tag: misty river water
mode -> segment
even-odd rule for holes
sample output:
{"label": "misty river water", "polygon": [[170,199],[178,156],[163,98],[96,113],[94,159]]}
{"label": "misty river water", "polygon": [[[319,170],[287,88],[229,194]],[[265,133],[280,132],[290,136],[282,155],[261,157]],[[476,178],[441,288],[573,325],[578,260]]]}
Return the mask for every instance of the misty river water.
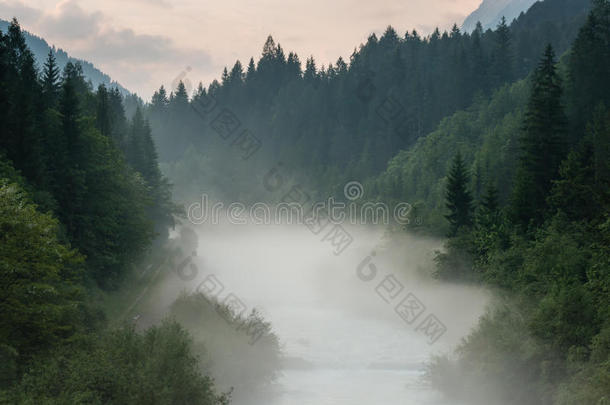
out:
{"label": "misty river water", "polygon": [[[434,405],[449,404],[423,382],[424,366],[432,354],[450,352],[476,323],[488,300],[488,295],[480,289],[439,283],[428,276],[434,250],[440,247],[440,241],[406,235],[386,237],[383,230],[364,227],[347,228],[354,241],[339,255],[334,254],[332,244],[303,226],[269,226],[221,225],[198,227],[197,265],[201,272],[190,284],[195,285],[211,274],[223,285],[220,298],[233,293],[249,310],[256,307],[271,324],[282,345],[282,352],[286,360],[280,375],[271,387],[272,399],[263,403],[275,405],[395,404]],[[439,320],[446,330],[441,336],[429,336],[420,325],[427,319]],[[400,303],[414,300],[419,303],[417,319],[401,318]],[[241,399],[237,404],[251,404],[255,402]]]}

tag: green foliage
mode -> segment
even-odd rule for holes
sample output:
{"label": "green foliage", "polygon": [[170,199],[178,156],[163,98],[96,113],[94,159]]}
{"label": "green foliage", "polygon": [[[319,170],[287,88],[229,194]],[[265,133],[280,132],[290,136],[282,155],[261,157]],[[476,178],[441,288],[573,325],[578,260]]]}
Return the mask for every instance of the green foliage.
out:
{"label": "green foliage", "polygon": [[[230,308],[213,298],[200,294],[187,295],[183,294],[172,304],[170,314],[192,332],[196,347],[205,347],[206,351],[213,354],[210,358],[206,368],[212,371],[219,385],[228,387],[237,386],[235,398],[248,397],[252,392],[273,382],[278,375],[281,362],[281,355],[279,339],[272,330],[270,324],[262,318],[260,314],[254,310],[249,314],[236,314]],[[199,352],[202,357],[206,356],[207,352]]]}
{"label": "green foliage", "polygon": [[593,9],[584,25],[580,30],[574,42],[569,63],[570,80],[568,90],[572,100],[570,111],[575,130],[582,133],[586,125],[590,121],[597,105],[601,102],[608,106],[610,102],[610,50],[608,44],[610,40],[610,2],[606,0],[593,0]]}
{"label": "green foliage", "polygon": [[549,44],[540,63],[533,76],[531,93],[524,121],[524,132],[520,141],[522,150],[512,200],[512,214],[515,223],[527,226],[531,221],[538,226],[544,219],[544,214],[547,208],[546,199],[551,188],[553,180],[557,178],[560,163],[565,154],[566,139],[564,134],[566,123],[566,119],[561,101],[562,93],[561,80],[556,70],[553,49]]}
{"label": "green foliage", "polygon": [[[457,26],[449,32],[436,31],[423,39],[417,32],[398,33],[389,26],[381,37],[373,36],[353,52],[348,62],[342,59],[321,68],[312,57],[302,63],[297,55],[285,52],[271,37],[267,39],[257,63],[253,58],[244,76],[242,62],[226,68],[222,78],[206,87],[200,86],[190,101],[180,85],[175,89],[160,88],[146,110],[163,164],[194,166],[202,159],[215,156],[222,164],[212,166],[195,188],[215,187],[208,178],[224,177],[221,192],[233,201],[260,191],[259,179],[269,168],[269,162],[281,161],[294,172],[305,177],[312,188],[328,194],[355,179],[361,182],[374,178],[387,167],[388,160],[400,153],[422,152],[418,141],[438,128],[439,122],[457,111],[461,122],[444,135],[466,142],[463,149],[465,161],[470,166],[472,157],[466,150],[482,130],[495,130],[488,123],[482,123],[476,111],[461,112],[473,104],[475,109],[488,107],[484,100],[515,79],[522,79],[528,75],[547,41],[562,53],[568,48],[589,9],[581,0],[546,0],[508,26],[504,24],[495,31],[476,30],[472,35],[460,32]],[[430,166],[417,166],[415,170],[428,174],[432,170],[442,172],[425,179],[417,172],[398,181],[392,177],[387,185],[397,199],[407,196],[410,203],[429,201],[428,196],[412,195],[411,188],[443,195],[444,187],[435,183],[446,174],[446,165],[458,149],[438,150]],[[261,149],[246,162],[235,150],[237,139],[246,130],[263,142]],[[239,128],[221,138],[211,124],[224,108],[240,123]],[[514,142],[502,152],[506,159],[493,165],[501,170],[497,175],[506,182],[512,181],[512,176],[507,176],[515,147]],[[172,183],[180,184],[184,178],[168,171]],[[481,160],[482,175],[487,175],[486,160]],[[435,216],[434,221],[442,228],[442,216]],[[430,151],[414,159],[430,159]],[[498,142],[504,142],[509,138],[498,133]],[[497,184],[504,199],[505,184]],[[517,108],[505,112],[514,114],[522,103],[516,103]],[[519,125],[520,118],[507,117]],[[242,184],[250,185],[244,194]],[[463,136],[469,128],[472,136]],[[199,157],[187,151],[197,150]],[[177,191],[185,195],[190,189]]]}
{"label": "green foliage", "polygon": [[450,213],[446,217],[450,224],[450,232],[449,236],[455,236],[461,228],[468,228],[473,224],[473,220],[472,216],[473,212],[472,197],[470,193],[470,175],[465,165],[459,150],[453,161],[452,166],[447,178],[446,197],[445,195],[446,206]]}
{"label": "green foliage", "polygon": [[2,297],[0,301],[0,344],[4,351],[14,349],[16,358],[22,361],[29,360],[34,355],[70,337],[79,325],[81,297],[82,292],[79,283],[82,273],[82,257],[74,250],[59,242],[57,236],[58,222],[49,215],[39,213],[20,188],[15,184],[1,182],[0,187],[0,274]]}
{"label": "green foliage", "polygon": [[[488,190],[481,200],[473,232],[457,234],[446,243],[446,251],[437,256],[439,277],[459,276],[461,280],[478,280],[509,293],[510,299],[518,304],[510,311],[490,312],[458,351],[456,361],[447,357],[436,359],[431,366],[429,378],[438,387],[456,397],[477,403],[528,404],[604,404],[610,400],[610,362],[608,322],[610,315],[610,298],[609,175],[610,116],[606,106],[608,90],[608,42],[610,27],[608,0],[594,2],[594,8],[562,66],[568,70],[568,91],[564,99],[560,79],[549,47],[532,78],[532,90],[523,122],[522,153],[517,170],[510,170],[516,184],[509,190],[513,197],[510,208],[506,206],[506,199],[497,199],[493,190]],[[563,102],[570,107],[568,119],[563,113]],[[457,259],[469,258],[466,266]]]}
{"label": "green foliage", "polygon": [[127,126],[122,99],[117,89],[107,90],[102,86],[93,94],[79,64],[67,63],[60,77],[52,52],[47,58],[39,85],[38,76],[31,53],[27,48],[18,23],[14,21],[9,28],[8,36],[0,33],[0,102],[6,108],[0,108],[0,152],[22,177],[20,183],[30,194],[43,210],[51,210],[60,221],[60,226],[68,241],[86,257],[87,276],[105,287],[113,286],[125,271],[147,247],[156,233],[166,235],[167,227],[173,225],[174,208],[168,183],[158,171],[156,151],[147,125],[140,125],[141,129],[134,138],[142,139],[138,162],[130,166],[125,161]]}
{"label": "green foliage", "polygon": [[33,364],[19,385],[0,394],[0,401],[16,404],[133,404],[137,403],[160,404],[182,404],[219,405],[228,404],[228,396],[215,393],[212,380],[201,375],[197,357],[193,355],[191,338],[185,330],[175,322],[165,321],[159,326],[153,327],[141,334],[129,326],[105,332],[98,336],[84,336],[72,345],[52,353]]}
{"label": "green foliage", "polygon": [[211,379],[201,376],[198,359],[192,355],[190,339],[177,324],[165,323],[140,335],[131,328],[104,331],[100,311],[91,306],[90,297],[100,287],[114,287],[134,262],[150,245],[156,224],[160,233],[173,223],[173,207],[168,183],[158,171],[155,148],[147,125],[140,125],[138,162],[131,165],[126,162],[127,123],[122,98],[117,89],[107,91],[103,86],[93,95],[79,64],[67,63],[61,77],[51,52],[40,78],[17,21],[13,21],[6,36],[0,32],[0,285],[0,403],[47,404],[93,403],[226,404],[229,397],[215,395]]}
{"label": "green foliage", "polygon": [[[374,181],[379,191],[379,198],[385,201],[392,201],[396,200],[413,202],[421,201],[424,213],[444,210],[445,187],[445,179],[455,153],[459,150],[469,170],[474,173],[479,166],[479,180],[482,184],[493,183],[498,187],[498,199],[501,206],[508,200],[517,159],[515,155],[517,149],[518,135],[523,115],[523,105],[527,99],[527,81],[520,81],[510,86],[502,87],[489,99],[479,99],[467,110],[458,112],[442,121],[437,129],[419,140],[411,149],[399,152],[388,164],[387,170]],[[446,225],[432,228],[435,233],[446,233]],[[476,194],[472,195],[476,201],[482,196]]]}

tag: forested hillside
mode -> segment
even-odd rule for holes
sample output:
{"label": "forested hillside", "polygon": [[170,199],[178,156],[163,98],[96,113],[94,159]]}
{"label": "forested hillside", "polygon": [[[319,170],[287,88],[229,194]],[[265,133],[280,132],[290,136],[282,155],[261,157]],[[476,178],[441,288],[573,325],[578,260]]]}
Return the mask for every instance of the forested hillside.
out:
{"label": "forested hillside", "polygon": [[[69,56],[67,52],[60,48],[59,49],[54,46],[50,46],[44,39],[26,31],[22,31],[27,45],[31,51],[38,66],[42,66],[49,52],[52,51],[60,69],[63,69],[68,62],[74,64],[79,63],[82,67],[83,73],[87,81],[91,81],[92,85],[96,87],[102,84],[108,87],[117,87],[124,97],[130,92],[97,68],[90,62]],[[11,22],[0,19],[0,31],[7,32]]]}
{"label": "forested hillside", "polygon": [[[448,225],[445,250],[437,255],[437,277],[448,280],[478,283],[497,289],[503,298],[481,321],[478,328],[465,340],[454,356],[438,358],[431,366],[429,377],[433,383],[453,397],[484,403],[492,398],[506,404],[602,404],[610,398],[610,297],[608,288],[610,278],[610,93],[610,2],[598,0],[568,53],[558,64],[550,44],[541,56],[537,67],[528,79],[497,91],[488,104],[475,105],[470,111],[456,114],[443,122],[437,131],[424,138],[412,150],[399,154],[379,181],[384,185],[397,185],[393,196],[419,195],[438,225],[443,214]],[[444,169],[437,163],[451,160]],[[483,383],[489,390],[479,390]]]}
{"label": "forested hillside", "polygon": [[[586,0],[547,0],[523,15],[509,27],[504,21],[493,31],[479,28],[471,34],[463,33],[455,26],[451,32],[436,32],[425,38],[416,32],[398,33],[390,26],[380,38],[373,35],[353,53],[349,61],[340,59],[332,65],[319,67],[311,57],[302,62],[298,55],[288,53],[270,37],[265,44],[261,58],[246,64],[239,62],[224,71],[220,82],[214,82],[207,88],[200,86],[191,99],[182,86],[157,91],[147,111],[166,171],[179,193],[186,188],[194,196],[201,193],[201,184],[183,183],[189,171],[199,170],[210,174],[202,180],[209,187],[215,172],[219,168],[237,179],[245,172],[251,173],[270,159],[286,162],[321,194],[355,178],[362,181],[381,172],[398,150],[411,148],[418,139],[434,130],[442,118],[468,107],[479,98],[486,97],[505,84],[526,77],[533,68],[548,41],[561,54],[567,49],[585,18],[589,6]],[[232,141],[227,134],[218,134],[211,122],[217,115],[209,117],[200,112],[210,99],[229,112],[225,118],[241,125],[240,133],[245,128],[264,145],[244,165],[238,155],[234,164],[226,165],[227,147]],[[239,189],[249,186],[245,180]]]}
{"label": "forested hillside", "polygon": [[210,404],[225,403],[227,398],[216,394],[211,380],[203,376],[188,333],[178,324],[169,321],[138,334],[130,324],[117,329],[107,327],[100,303],[92,301],[97,291],[116,288],[157,237],[162,239],[173,220],[174,208],[167,182],[160,172],[149,126],[139,111],[132,117],[125,117],[120,91],[101,86],[93,92],[85,80],[80,65],[70,63],[60,72],[51,52],[41,72],[36,69],[34,59],[17,22],[13,21],[6,33],[0,32],[0,288],[0,403],[191,403]]}
{"label": "forested hillside", "polygon": [[[510,23],[503,19],[494,29],[435,31],[427,36],[388,28],[380,38],[373,34],[346,59],[324,67],[285,50],[269,35],[259,58],[225,68],[220,79],[189,94],[181,81],[176,89],[159,88],[148,103],[125,97],[117,87],[91,86],[81,64],[68,61],[62,69],[52,50],[39,65],[16,19],[0,35],[0,404],[228,404],[231,399],[250,404],[285,370],[297,376],[297,386],[281,385],[280,393],[308,398],[321,385],[385,389],[386,376],[413,376],[422,355],[393,359],[394,350],[418,341],[391,340],[400,335],[413,339],[421,325],[399,333],[386,311],[406,322],[409,315],[383,305],[383,313],[368,305],[369,295],[384,305],[392,301],[379,290],[403,274],[428,297],[437,297],[426,319],[445,306],[472,308],[486,297],[469,324],[454,312],[453,326],[468,326],[452,341],[457,350],[437,355],[426,365],[426,387],[416,385],[417,395],[433,386],[450,403],[517,405],[601,405],[610,402],[610,0],[544,0]],[[379,229],[356,223],[361,240],[347,256],[315,251],[329,238],[317,235],[312,245],[279,226],[254,231],[249,227],[182,226],[169,238],[170,230],[184,218],[183,206],[206,195],[232,202],[277,202],[265,183],[272,168],[292,184],[307,185],[313,199],[346,198],[344,184],[355,181],[364,185],[358,202],[411,203],[410,224]],[[241,295],[248,288],[259,289],[258,301],[270,294],[271,310],[292,340],[286,346],[257,309],[248,312]],[[361,292],[364,268],[375,277],[382,263],[395,272],[376,288]],[[357,333],[362,332],[375,355],[359,358]],[[186,290],[201,273],[197,263],[207,275],[194,294]],[[397,246],[401,254],[381,262],[384,253]],[[358,377],[343,386],[342,376],[355,370]],[[295,264],[292,256],[305,250],[306,263]],[[317,370],[305,357],[313,352],[313,361],[324,360]],[[215,272],[235,283],[225,287]],[[400,379],[401,398],[410,387]],[[296,350],[297,356],[284,356],[284,348]],[[353,275],[360,253],[366,255]]]}
{"label": "forested hillside", "polygon": [[[502,23],[493,31],[435,33],[425,39],[412,32],[401,37],[390,27],[380,39],[373,36],[346,61],[318,69],[310,58],[302,72],[297,55],[285,53],[270,37],[257,64],[252,59],[246,69],[239,63],[223,73],[222,79],[188,97],[182,85],[170,94],[161,87],[147,110],[156,137],[167,153],[162,156],[166,173],[174,179],[186,178],[189,172],[209,173],[204,182],[191,178],[177,185],[186,200],[213,186],[226,192],[225,197],[249,200],[257,191],[246,192],[248,181],[240,182],[239,168],[255,178],[262,161],[283,162],[322,195],[339,195],[347,180],[363,180],[367,201],[411,202],[420,221],[408,227],[413,231],[447,236],[445,248],[436,255],[438,279],[487,286],[501,297],[454,355],[439,358],[430,365],[429,380],[450,397],[483,404],[602,404],[610,398],[609,326],[610,240],[608,235],[610,206],[610,10],[609,1],[546,1],[537,3],[509,27]],[[219,131],[205,111],[211,105],[225,107],[229,118],[259,137],[262,146],[255,157],[240,164],[239,153],[229,155],[232,133]],[[233,180],[228,187],[214,180],[218,166]]]}
{"label": "forested hillside", "polygon": [[493,28],[498,24],[503,17],[510,21],[516,18],[522,13],[527,11],[537,0],[483,0],[477,9],[467,16],[462,25],[461,29],[466,32],[472,32],[476,27],[477,23],[481,23],[484,29]]}

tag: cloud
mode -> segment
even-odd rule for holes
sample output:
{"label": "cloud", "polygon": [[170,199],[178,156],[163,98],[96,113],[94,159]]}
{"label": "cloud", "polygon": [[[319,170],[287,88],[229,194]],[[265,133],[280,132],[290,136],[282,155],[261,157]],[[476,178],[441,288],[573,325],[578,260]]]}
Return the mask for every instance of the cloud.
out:
{"label": "cloud", "polygon": [[[166,36],[141,34],[130,28],[116,28],[105,14],[99,11],[90,12],[82,8],[76,0],[63,0],[52,9],[38,10],[19,2],[4,2],[0,0],[0,13],[16,17],[28,31],[44,37],[47,41],[67,50],[70,55],[92,62],[115,79],[130,87],[151,86],[155,75],[170,76],[187,66],[195,66],[198,71],[203,73],[214,68],[209,53],[203,50],[182,46]],[[140,3],[144,2],[162,7],[172,6],[164,0],[131,0]]]}
{"label": "cloud", "polygon": [[173,6],[169,1],[163,0],[133,0],[131,1],[141,3],[158,6],[164,8],[169,9],[173,8]]}
{"label": "cloud", "polygon": [[22,22],[30,23],[39,19],[42,14],[41,11],[28,6],[23,3],[19,2],[10,2],[0,1],[0,18],[10,21],[14,17],[18,18],[19,21]]}
{"label": "cloud", "polygon": [[[375,31],[380,36],[390,23],[400,35],[415,28],[423,35],[429,34],[437,25],[441,30],[450,29],[452,23],[461,21],[465,15],[479,5],[480,0],[379,0],[372,2],[365,0],[348,0],[297,2],[278,0],[219,2],[191,0],[0,0],[0,17],[11,18],[14,14],[27,30],[66,50],[73,56],[89,60],[116,80],[148,97],[161,82],[167,85],[187,66],[191,66],[190,78],[193,83],[203,80],[206,84],[218,77],[224,65],[231,66],[238,59],[245,63],[252,55],[258,56],[264,39],[270,32],[286,51],[296,51],[302,58],[312,54],[321,65],[336,61],[340,54],[346,60],[359,42],[366,42],[367,35]],[[213,60],[208,50],[214,53]]]}
{"label": "cloud", "polygon": [[48,31],[53,32],[56,37],[63,38],[75,38],[84,39],[96,35],[99,31],[103,18],[103,14],[99,12],[87,13],[74,1],[63,1],[58,4],[54,10],[49,13],[44,14],[37,25],[44,31]]}
{"label": "cloud", "polygon": [[90,57],[98,62],[161,63],[171,63],[180,58],[187,58],[193,62],[206,64],[210,62],[210,57],[204,51],[183,49],[168,37],[159,35],[138,34],[132,29],[117,29],[111,26],[109,21],[104,14],[98,11],[94,12],[87,12],[74,0],[67,0],[60,3],[52,11],[45,13],[39,12],[39,18],[34,25],[48,38],[62,40],[62,47],[67,45],[71,52],[77,52],[83,57]]}

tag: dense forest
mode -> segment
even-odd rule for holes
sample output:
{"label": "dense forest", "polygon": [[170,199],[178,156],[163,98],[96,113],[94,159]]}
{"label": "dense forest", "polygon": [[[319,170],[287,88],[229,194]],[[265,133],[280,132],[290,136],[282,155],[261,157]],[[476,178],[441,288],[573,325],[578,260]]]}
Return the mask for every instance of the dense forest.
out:
{"label": "dense forest", "polygon": [[[365,187],[363,202],[410,202],[417,221],[394,231],[444,238],[444,247],[436,253],[434,275],[439,281],[493,290],[497,299],[454,353],[436,356],[427,367],[426,380],[450,398],[478,404],[606,404],[610,399],[610,4],[609,0],[547,0],[537,3],[509,24],[504,18],[493,31],[479,25],[472,33],[435,31],[424,38],[414,30],[402,35],[390,26],[380,38],[373,34],[346,60],[319,67],[311,56],[303,64],[296,53],[288,53],[269,35],[259,59],[225,68],[220,79],[189,94],[181,81],[176,89],[159,88],[148,103],[126,99],[117,88],[91,87],[80,65],[69,62],[60,71],[52,51],[39,69],[16,19],[0,37],[0,361],[0,403],[108,403],[225,404],[231,401],[231,391],[218,387],[202,358],[207,350],[224,352],[231,380],[245,381],[246,394],[277,376],[281,343],[261,315],[237,316],[221,303],[183,293],[170,307],[170,316],[145,329],[115,318],[100,298],[124,290],[147,257],[168,254],[168,230],[185,217],[182,205],[209,193],[228,201],[275,201],[260,181],[277,164],[318,197],[342,197],[344,183],[358,179]],[[262,324],[265,334],[255,350],[247,344],[238,327]],[[215,312],[224,313],[226,322],[211,321]],[[220,329],[222,338],[208,338]]]}
{"label": "dense forest", "polygon": [[148,123],[138,110],[131,119],[126,119],[119,91],[101,86],[94,92],[83,76],[81,66],[70,63],[60,73],[52,52],[39,72],[18,24],[15,19],[6,33],[0,34],[0,226],[1,287],[0,314],[0,355],[1,361],[0,402],[5,403],[194,403],[209,404],[226,403],[227,397],[217,393],[211,380],[203,375],[192,347],[192,339],[182,326],[170,320],[139,333],[131,325],[110,328],[102,307],[93,299],[98,291],[116,288],[154,240],[162,239],[176,212],[167,181],[160,173]]}
{"label": "dense forest", "polygon": [[[313,59],[307,59],[304,70],[297,55],[285,51],[269,37],[258,62],[251,60],[245,68],[239,61],[207,88],[200,86],[191,98],[182,84],[172,93],[160,87],[147,109],[156,139],[165,152],[161,157],[163,170],[176,182],[179,198],[188,200],[213,187],[227,198],[273,200],[260,186],[260,177],[278,161],[320,196],[341,196],[343,184],[356,178],[364,183],[366,201],[411,202],[419,221],[407,227],[410,232],[447,236],[446,248],[436,256],[438,279],[488,286],[503,297],[453,355],[436,359],[430,366],[429,377],[433,384],[455,398],[487,403],[493,392],[494,400],[513,404],[600,404],[610,396],[609,284],[610,142],[610,4],[604,0],[594,2],[549,0],[536,4],[508,27],[504,20],[493,30],[462,33],[456,27],[449,33],[436,32],[423,39],[414,31],[401,37],[390,26],[380,39],[372,35],[349,59],[318,69]],[[214,125],[219,119],[235,123],[236,133],[245,128],[260,140],[260,150],[244,159],[239,148],[239,136]],[[219,182],[220,171],[240,186],[233,188]],[[221,113],[208,114],[209,105],[225,107]],[[185,176],[190,172],[207,173],[204,179]],[[481,380],[490,387],[480,391]]]}
{"label": "dense forest", "polygon": [[[559,54],[567,50],[586,17],[589,5],[583,0],[550,0],[537,4],[508,26],[505,20],[494,30],[483,31],[480,25],[473,33],[462,33],[455,25],[450,33],[437,31],[425,38],[415,31],[400,35],[390,26],[380,38],[373,35],[351,55],[349,62],[340,58],[333,65],[318,67],[312,57],[303,63],[297,54],[288,53],[269,36],[258,61],[251,60],[246,64],[239,61],[223,72],[220,82],[215,81],[206,88],[200,85],[191,98],[183,85],[171,91],[161,87],[153,96],[148,113],[165,172],[176,186],[178,199],[193,197],[212,187],[225,194],[227,199],[247,199],[260,192],[242,173],[264,173],[279,160],[321,194],[355,178],[361,181],[379,174],[398,150],[408,150],[418,139],[434,130],[442,119],[489,95],[504,84],[526,77],[535,66],[547,43],[551,43]],[[226,162],[227,149],[239,149],[241,143],[238,139],[244,129],[263,145],[253,156],[243,159],[241,151],[234,151],[230,166]],[[218,134],[215,119],[233,122],[240,127],[233,134]],[[224,187],[213,180],[219,172],[234,177],[240,187]],[[187,174],[193,171],[208,173],[198,182]],[[205,112],[211,98],[218,107],[212,114]],[[189,196],[181,196],[182,190],[189,190]],[[234,190],[249,190],[237,196]]]}
{"label": "dense forest", "polygon": [[[447,153],[446,145],[457,152],[443,181],[445,185],[444,203],[449,229],[446,251],[437,256],[438,276],[447,279],[478,282],[497,288],[508,299],[482,319],[478,328],[461,345],[456,359],[440,358],[432,365],[430,375],[434,382],[457,397],[486,396],[471,390],[474,380],[488,380],[490,389],[506,403],[557,404],[600,404],[608,400],[610,385],[610,327],[608,323],[610,300],[608,288],[610,281],[610,170],[610,2],[594,1],[594,7],[567,54],[557,63],[553,48],[549,45],[539,59],[538,65],[526,81],[501,89],[492,97],[490,106],[478,107],[460,117],[456,114],[443,123],[437,132],[422,140],[411,156],[403,156],[392,163],[393,168],[381,181],[399,181],[413,173],[413,160],[430,159],[423,153],[434,141],[436,153]],[[440,211],[439,195],[428,190],[427,200]],[[494,105],[512,106],[498,115],[490,115],[490,108]],[[410,178],[402,191],[411,193],[417,178]],[[448,375],[459,372],[461,384],[455,385]],[[466,120],[478,112],[481,119]],[[514,390],[515,383],[525,390]]]}

